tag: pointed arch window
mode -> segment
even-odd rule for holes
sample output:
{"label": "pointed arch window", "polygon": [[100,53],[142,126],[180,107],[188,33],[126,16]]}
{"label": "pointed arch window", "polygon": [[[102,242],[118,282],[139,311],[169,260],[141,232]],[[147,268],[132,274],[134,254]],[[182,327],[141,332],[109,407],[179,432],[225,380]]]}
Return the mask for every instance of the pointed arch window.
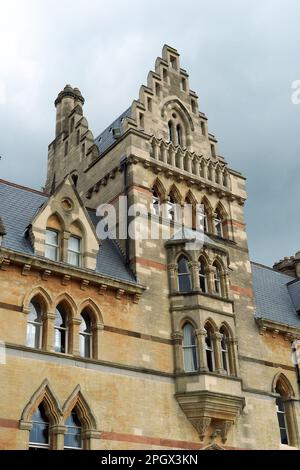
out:
{"label": "pointed arch window", "polygon": [[66,432],[64,438],[64,449],[73,449],[78,450],[83,448],[82,430],[82,426],[80,421],[78,415],[76,408],[75,408],[67,419],[65,423],[66,428]]}
{"label": "pointed arch window", "polygon": [[155,215],[159,216],[160,214],[160,198],[158,193],[156,189],[157,188],[153,188],[152,193],[152,211]]}
{"label": "pointed arch window", "polygon": [[170,120],[168,123],[169,137],[169,141],[173,143],[174,145],[175,143],[174,126],[172,121]]}
{"label": "pointed arch window", "polygon": [[170,193],[169,199],[167,205],[167,215],[169,220],[175,221],[176,217],[176,201],[173,195],[171,194]]}
{"label": "pointed arch window", "polygon": [[67,353],[68,347],[68,316],[66,311],[62,305],[59,305],[56,309],[55,315],[54,328],[54,348],[56,352]]}
{"label": "pointed arch window", "polygon": [[293,403],[291,399],[294,395],[292,388],[287,379],[281,374],[278,379],[275,387],[275,391],[277,395],[276,400],[276,408],[277,418],[281,444],[283,444],[295,447],[297,446],[297,435],[294,411],[293,408]]}
{"label": "pointed arch window", "polygon": [[183,348],[184,368],[185,372],[195,372],[198,368],[197,353],[196,336],[194,327],[190,323],[186,323],[183,328]]}
{"label": "pointed arch window", "polygon": [[40,404],[36,411],[32,417],[32,426],[29,437],[29,450],[36,450],[49,449],[50,442],[49,441],[49,421],[44,408],[43,404]]}
{"label": "pointed arch window", "polygon": [[220,328],[220,334],[222,335],[221,342],[221,348],[222,362],[223,370],[228,374],[230,374],[229,353],[229,336],[227,331],[225,327]]}
{"label": "pointed arch window", "polygon": [[200,288],[201,292],[206,293],[208,292],[208,287],[206,269],[206,265],[203,259],[200,259],[199,262],[199,278]]}
{"label": "pointed arch window", "polygon": [[178,124],[176,125],[176,129],[177,145],[178,145],[182,147],[183,145],[183,139],[182,128],[180,124]]}
{"label": "pointed arch window", "polygon": [[215,268],[214,271],[214,288],[216,295],[221,296],[223,295],[222,288],[222,284],[221,271],[220,266],[216,263],[214,263],[213,266]]}
{"label": "pointed arch window", "polygon": [[92,324],[90,315],[88,311],[84,310],[81,314],[80,335],[80,345],[79,343],[80,351],[80,355],[83,357],[87,358],[91,358],[92,356]]}
{"label": "pointed arch window", "polygon": [[211,372],[215,370],[214,348],[213,331],[212,327],[210,325],[206,325],[205,328],[206,332],[205,343],[206,354],[207,364],[208,370]]}
{"label": "pointed arch window", "polygon": [[191,291],[192,289],[191,279],[191,275],[189,267],[189,262],[186,256],[183,255],[182,254],[178,260],[178,284],[179,292],[182,293],[187,293]]}
{"label": "pointed arch window", "polygon": [[219,210],[217,210],[214,217],[214,222],[215,234],[218,236],[223,238],[224,236],[223,223],[222,216]]}
{"label": "pointed arch window", "polygon": [[35,299],[33,299],[30,304],[30,312],[28,316],[27,325],[27,341],[26,343],[28,347],[40,349],[42,345],[42,307],[40,303]]}

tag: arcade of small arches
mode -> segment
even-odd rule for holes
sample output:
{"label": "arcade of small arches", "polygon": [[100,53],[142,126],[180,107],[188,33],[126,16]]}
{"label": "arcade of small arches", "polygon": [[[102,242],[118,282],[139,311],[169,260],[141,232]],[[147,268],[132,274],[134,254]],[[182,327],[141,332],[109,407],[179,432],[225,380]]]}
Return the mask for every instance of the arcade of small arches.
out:
{"label": "arcade of small arches", "polygon": [[212,319],[207,319],[203,327],[194,320],[186,317],[180,322],[180,330],[176,332],[173,336],[176,341],[177,348],[179,349],[175,355],[176,359],[176,373],[201,373],[212,372],[237,377],[238,373],[237,348],[237,341],[234,337],[230,326],[224,322],[218,327]]}
{"label": "arcade of small arches", "polygon": [[52,351],[63,354],[71,354],[92,359],[98,359],[99,334],[103,327],[103,322],[102,315],[97,305],[90,298],[83,301],[78,308],[73,300],[67,294],[59,296],[56,300],[52,301],[48,293],[42,288],[36,288],[33,292],[28,295],[24,301],[23,312],[26,313],[27,319],[26,346],[33,348]]}
{"label": "arcade of small arches", "polygon": [[214,255],[213,250],[207,250],[201,253],[198,257],[195,253],[182,251],[176,254],[173,253],[169,256],[174,258],[168,267],[171,295],[181,294],[179,295],[194,293],[209,294],[223,299],[227,299],[229,294],[229,282],[227,270],[225,267],[224,261],[220,255]]}
{"label": "arcade of small arches", "polygon": [[[160,180],[156,179],[151,189],[152,195],[152,213],[158,216],[161,216],[174,222],[178,222],[182,221],[183,225],[193,229],[203,228],[204,232],[209,234],[213,234],[220,237],[230,239],[229,227],[229,215],[219,200],[214,209],[206,196],[204,196],[199,203],[190,189],[185,196],[181,194],[176,185],[173,184],[167,192]],[[188,205],[192,210],[184,210]],[[201,205],[201,211],[196,205]]]}

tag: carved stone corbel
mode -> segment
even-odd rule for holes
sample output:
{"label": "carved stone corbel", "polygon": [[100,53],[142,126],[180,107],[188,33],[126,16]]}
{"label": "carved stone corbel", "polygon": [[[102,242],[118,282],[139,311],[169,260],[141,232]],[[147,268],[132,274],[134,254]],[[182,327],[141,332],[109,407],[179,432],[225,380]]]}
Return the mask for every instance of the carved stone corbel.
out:
{"label": "carved stone corbel", "polygon": [[207,417],[201,417],[197,418],[191,418],[191,421],[193,425],[197,431],[199,435],[201,441],[203,441],[209,427],[211,423],[211,418]]}

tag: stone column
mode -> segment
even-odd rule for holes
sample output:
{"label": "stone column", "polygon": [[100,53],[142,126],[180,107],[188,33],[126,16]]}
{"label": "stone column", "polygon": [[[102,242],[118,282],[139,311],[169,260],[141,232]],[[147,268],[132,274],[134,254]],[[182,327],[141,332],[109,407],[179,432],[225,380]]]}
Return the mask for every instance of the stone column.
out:
{"label": "stone column", "polygon": [[62,249],[61,255],[60,257],[63,262],[67,263],[68,261],[68,245],[70,236],[70,232],[65,231],[62,233],[61,246],[61,251]]}
{"label": "stone column", "polygon": [[223,365],[221,348],[222,334],[218,332],[215,332],[213,336],[214,345],[215,357],[215,368],[217,373],[224,374],[225,372],[223,368]]}
{"label": "stone column", "polygon": [[198,361],[198,368],[199,372],[203,372],[204,373],[208,371],[207,363],[206,350],[206,344],[205,339],[206,335],[206,331],[204,328],[200,328],[195,330],[196,339],[197,341]]}
{"label": "stone column", "polygon": [[184,155],[180,149],[178,149],[177,152],[177,154],[179,158],[179,169],[184,170],[184,164],[183,159],[184,161]]}
{"label": "stone column", "polygon": [[214,276],[215,272],[215,268],[212,266],[207,266],[207,271],[206,269],[207,274],[207,278],[208,292],[213,294],[215,293]]}
{"label": "stone column", "polygon": [[187,153],[185,158],[187,158],[187,171],[190,173],[192,173],[192,158],[193,158],[191,154]]}
{"label": "stone column", "polygon": [[153,140],[153,144],[154,156],[155,160],[159,160],[159,146],[156,140],[154,138]]}
{"label": "stone column", "polygon": [[171,162],[170,164],[174,167],[176,167],[176,151],[174,147],[172,146],[169,147],[170,155],[170,162]]}
{"label": "stone column", "polygon": [[99,360],[101,357],[101,342],[102,336],[104,329],[104,325],[100,323],[96,323],[92,328],[92,350],[93,358]]}
{"label": "stone column", "polygon": [[238,354],[238,350],[237,348],[238,342],[237,338],[229,338],[228,343],[228,347],[229,351],[228,352],[230,364],[232,370],[231,371],[232,374],[238,377],[239,375],[239,369]]}
{"label": "stone column", "polygon": [[196,156],[194,156],[194,160],[195,162],[194,166],[195,170],[195,175],[198,177],[200,177],[200,167],[199,158]]}
{"label": "stone column", "polygon": [[54,351],[54,327],[55,313],[52,313],[48,312],[44,314],[43,319],[43,349],[47,350],[48,351]]}
{"label": "stone column", "polygon": [[225,272],[221,273],[221,282],[223,297],[228,298],[229,292],[229,278],[228,274],[229,274],[227,270]]}
{"label": "stone column", "polygon": [[163,143],[162,142],[161,147],[162,161],[165,163],[169,162],[168,161],[168,150],[165,144]]}
{"label": "stone column", "polygon": [[50,427],[49,431],[50,435],[50,446],[51,450],[63,450],[64,448],[64,436],[66,432],[66,426],[62,425],[55,425]]}
{"label": "stone column", "polygon": [[101,432],[99,431],[91,430],[87,430],[85,431],[84,431],[82,436],[84,444],[84,450],[97,450],[98,446],[95,443],[99,441],[101,434]]}
{"label": "stone column", "polygon": [[199,265],[198,261],[192,261],[188,263],[191,274],[192,282],[192,290],[195,291],[200,291],[199,269]]}
{"label": "stone column", "polygon": [[170,280],[170,284],[171,294],[178,292],[178,288],[177,269],[178,271],[177,264],[175,263],[173,264],[169,264],[168,267],[169,274]]}
{"label": "stone column", "polygon": [[81,319],[79,318],[71,318],[69,322],[68,323],[68,353],[76,356],[80,356],[79,342],[79,338]]}
{"label": "stone column", "polygon": [[208,172],[207,163],[204,159],[203,162],[204,162],[203,167],[203,178],[207,180],[208,178]]}
{"label": "stone column", "polygon": [[175,373],[180,373],[184,371],[183,356],[182,341],[183,343],[183,336],[182,332],[176,331],[171,336],[174,346],[174,353],[175,369]]}

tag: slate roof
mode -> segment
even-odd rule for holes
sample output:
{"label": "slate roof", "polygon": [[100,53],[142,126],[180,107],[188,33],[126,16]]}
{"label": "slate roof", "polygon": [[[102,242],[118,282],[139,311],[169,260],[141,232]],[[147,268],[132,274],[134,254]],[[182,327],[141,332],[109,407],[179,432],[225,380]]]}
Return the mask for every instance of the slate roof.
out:
{"label": "slate roof", "polygon": [[95,139],[95,143],[98,147],[100,152],[100,155],[104,152],[112,145],[117,141],[114,137],[113,133],[113,129],[117,129],[117,128],[121,130],[121,133],[123,133],[123,121],[126,117],[130,117],[131,113],[131,107],[125,111],[109,126]]}
{"label": "slate roof", "polygon": [[[260,265],[255,263],[251,263],[253,278],[253,285],[256,304],[256,318],[261,318],[294,327],[300,328],[300,316],[297,312],[294,304],[293,299],[300,298],[300,283],[290,276],[278,272],[268,267]],[[291,295],[291,289],[293,292]]]}
{"label": "slate roof", "polygon": [[[48,199],[47,195],[0,180],[0,216],[3,222],[7,234],[3,238],[2,246],[17,252],[34,255],[33,250],[28,238],[25,235],[26,229],[39,209]],[[124,258],[116,242],[112,240],[103,240],[98,254],[96,272],[115,279],[133,283],[137,283],[132,273],[126,268]],[[93,211],[88,211],[94,227],[98,224],[96,215]]]}

